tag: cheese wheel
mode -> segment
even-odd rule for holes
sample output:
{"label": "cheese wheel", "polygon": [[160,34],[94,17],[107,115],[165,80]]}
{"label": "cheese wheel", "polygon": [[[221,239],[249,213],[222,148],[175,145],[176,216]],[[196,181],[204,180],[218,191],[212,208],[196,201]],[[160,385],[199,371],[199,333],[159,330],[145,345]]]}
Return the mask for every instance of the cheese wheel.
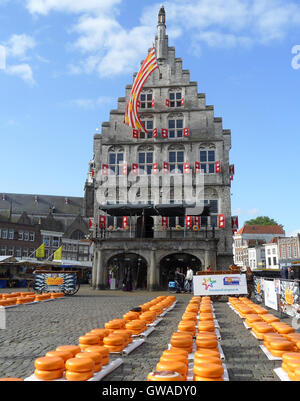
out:
{"label": "cheese wheel", "polygon": [[102,358],[101,354],[94,352],[83,352],[76,355],[76,358],[82,359],[87,358],[92,359],[94,361],[95,365],[98,365],[102,363]]}
{"label": "cheese wheel", "polygon": [[300,368],[296,368],[294,372],[295,378],[295,380],[300,381]]}
{"label": "cheese wheel", "polygon": [[271,314],[265,314],[261,315],[263,320],[268,323],[270,323],[280,321],[280,319]]}
{"label": "cheese wheel", "polygon": [[139,318],[140,314],[141,313],[135,312],[131,312],[131,311],[123,315],[123,319],[126,320],[135,320]]}
{"label": "cheese wheel", "polygon": [[198,358],[209,356],[216,356],[220,358],[220,354],[219,350],[205,349],[197,349],[197,351],[195,353],[195,358],[200,359]]}
{"label": "cheese wheel", "polygon": [[294,333],[295,331],[295,329],[289,326],[284,326],[280,327],[277,327],[276,330],[277,331],[281,334],[285,334]]}
{"label": "cheese wheel", "polygon": [[188,358],[188,352],[183,349],[175,348],[171,348],[171,349],[163,351],[163,352],[162,356],[163,355],[167,356],[171,354],[174,355],[174,354],[177,355],[182,355],[186,358]]}
{"label": "cheese wheel", "polygon": [[199,320],[202,321],[213,321],[214,319],[213,314],[211,313],[201,313],[200,316]]}
{"label": "cheese wheel", "polygon": [[123,319],[115,319],[110,321],[106,323],[105,324],[105,328],[108,329],[123,329],[125,327],[126,321]]}
{"label": "cheese wheel", "polygon": [[218,341],[215,339],[208,339],[196,338],[196,344],[197,348],[199,348],[204,349],[202,348],[214,349],[218,347]]}
{"label": "cheese wheel", "polygon": [[101,338],[102,339],[110,334],[110,330],[106,329],[97,328],[90,331],[92,332],[89,333],[92,333]]}
{"label": "cheese wheel", "polygon": [[154,371],[156,372],[151,372],[147,377],[147,381],[182,381],[183,379],[183,378],[178,372],[168,371]]}
{"label": "cheese wheel", "polygon": [[224,381],[224,378],[223,377],[215,378],[201,377],[194,375],[194,381]]}
{"label": "cheese wheel", "polygon": [[287,352],[283,354],[282,357],[283,362],[287,363],[288,361],[293,360],[299,360],[300,358],[300,353],[294,352]]}
{"label": "cheese wheel", "polygon": [[81,350],[79,346],[73,345],[63,345],[56,348],[57,351],[68,351],[75,357],[76,354],[81,352]]}
{"label": "cheese wheel", "polygon": [[213,339],[217,340],[218,339],[216,333],[214,332],[201,332],[197,335],[196,339]]}
{"label": "cheese wheel", "polygon": [[128,330],[132,330],[133,332],[137,331],[144,330],[146,329],[146,325],[144,321],[140,319],[135,319],[137,320],[132,320],[127,322],[125,326],[126,329]]}
{"label": "cheese wheel", "polygon": [[210,363],[201,363],[203,364],[198,364],[195,366],[194,364],[194,368],[193,370],[195,375],[199,377],[218,378],[223,376],[224,372],[224,368],[218,364]]}
{"label": "cheese wheel", "polygon": [[73,354],[71,352],[65,351],[57,351],[53,350],[55,351],[50,351],[46,353],[46,357],[58,357],[63,359],[64,361],[65,362],[73,357]]}
{"label": "cheese wheel", "polygon": [[88,345],[95,345],[99,344],[100,340],[98,336],[94,335],[87,335],[79,337],[79,344]]}
{"label": "cheese wheel", "polygon": [[124,345],[115,346],[111,345],[103,345],[108,348],[110,353],[118,353],[123,351],[124,347]]}
{"label": "cheese wheel", "polygon": [[189,332],[188,332],[176,331],[178,332],[174,332],[172,335],[172,338],[179,337],[183,338],[183,337],[187,338],[191,339],[189,338],[193,339],[193,333]]}
{"label": "cheese wheel", "polygon": [[256,323],[253,324],[253,329],[259,333],[264,334],[262,333],[267,333],[274,332],[274,329],[269,325],[268,324],[264,325]]}
{"label": "cheese wheel", "polygon": [[[81,350],[81,352],[85,352],[85,350],[91,345],[83,344],[79,344],[79,346]],[[104,344],[102,343],[97,344],[100,346]]]}
{"label": "cheese wheel", "polygon": [[295,344],[300,341],[300,333],[288,333],[290,334],[285,334],[284,337],[285,337],[289,340],[293,342]]}
{"label": "cheese wheel", "polygon": [[182,316],[182,320],[185,321],[192,321],[197,322],[197,315],[191,312],[185,312]]}
{"label": "cheese wheel", "polygon": [[83,381],[87,381],[92,378],[94,374],[93,371],[85,372],[80,372],[66,371],[65,376],[67,381],[79,381],[77,382]]}
{"label": "cheese wheel", "polygon": [[12,378],[8,377],[10,378],[0,378],[0,382],[7,382],[5,381],[9,382],[16,381],[18,382],[23,381],[25,380],[17,378]]}
{"label": "cheese wheel", "polygon": [[287,364],[283,362],[281,366],[283,370],[284,370],[287,374],[289,370]]}
{"label": "cheese wheel", "polygon": [[124,346],[125,347],[127,347],[129,343],[129,337],[127,333],[121,332],[120,334],[120,329],[118,333],[115,332],[111,334],[113,335],[117,335],[122,337],[123,338]]}
{"label": "cheese wheel", "polygon": [[299,358],[298,360],[294,359],[293,360],[289,360],[285,362],[287,366],[290,371],[294,372],[296,368],[300,368],[300,355],[299,353]]}
{"label": "cheese wheel", "polygon": [[109,357],[109,351],[106,347],[102,346],[90,346],[84,351],[87,352],[96,352],[102,355],[102,359]]}
{"label": "cheese wheel", "polygon": [[214,322],[202,321],[200,321],[198,325],[198,329],[199,333],[201,331],[208,331],[210,332],[215,331],[215,327]]}
{"label": "cheese wheel", "polygon": [[65,365],[64,364],[64,360],[60,357],[42,357],[37,359],[36,358],[34,365],[37,370],[46,371],[52,371],[64,369]]}
{"label": "cheese wheel", "polygon": [[64,370],[62,369],[49,371],[39,370],[41,369],[36,369],[34,372],[35,378],[36,376],[39,380],[48,381],[57,380],[63,377]]}
{"label": "cheese wheel", "polygon": [[110,335],[104,338],[103,340],[104,346],[120,346],[124,347],[124,340],[123,336],[115,334],[110,334]]}
{"label": "cheese wheel", "polygon": [[289,377],[291,381],[297,381],[297,377],[296,377],[295,373],[289,370],[288,373],[288,377]]}
{"label": "cheese wheel", "polygon": [[277,340],[278,339],[282,340],[283,338],[284,340],[284,337],[278,333],[266,333],[263,335],[263,339],[268,342],[272,340],[273,339]]}
{"label": "cheese wheel", "polygon": [[264,338],[264,334],[266,333],[262,333],[258,332],[255,328],[252,328],[252,331],[258,339],[263,340]]}
{"label": "cheese wheel", "polygon": [[287,340],[272,340],[268,343],[270,344],[270,348],[276,350],[283,350],[288,351],[293,350],[293,343]]}
{"label": "cheese wheel", "polygon": [[188,366],[188,358],[186,356],[178,354],[170,354],[168,355],[162,355],[160,359],[160,362],[167,362],[178,361],[182,362]]}
{"label": "cheese wheel", "polygon": [[177,337],[173,338],[173,336],[170,341],[171,345],[176,348],[188,348],[192,347],[193,341],[194,340],[187,337]]}
{"label": "cheese wheel", "polygon": [[194,366],[197,366],[198,364],[205,363],[212,363],[217,364],[222,366],[222,361],[219,357],[213,356],[205,356],[207,357],[195,358],[194,361]]}
{"label": "cheese wheel", "polygon": [[275,357],[277,357],[282,358],[283,354],[287,351],[283,350],[279,350],[271,349],[269,350],[271,354]]}
{"label": "cheese wheel", "polygon": [[76,357],[68,360],[67,360],[65,365],[67,371],[82,373],[89,372],[94,370],[94,366],[95,364],[92,358],[80,358]]}
{"label": "cheese wheel", "polygon": [[160,361],[156,366],[156,371],[173,371],[177,372],[182,375],[183,378],[187,378],[186,377],[188,371],[188,368],[186,364],[182,362],[178,361],[170,361],[162,362]]}

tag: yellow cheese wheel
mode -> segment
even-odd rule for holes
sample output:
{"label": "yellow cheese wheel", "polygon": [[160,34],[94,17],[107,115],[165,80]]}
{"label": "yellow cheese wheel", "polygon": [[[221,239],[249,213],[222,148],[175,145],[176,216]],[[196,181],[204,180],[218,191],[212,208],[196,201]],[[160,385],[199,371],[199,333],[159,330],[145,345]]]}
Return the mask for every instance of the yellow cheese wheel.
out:
{"label": "yellow cheese wheel", "polygon": [[295,360],[299,360],[300,358],[300,353],[294,352],[287,352],[283,354],[282,357],[283,362],[287,363],[288,361]]}
{"label": "yellow cheese wheel", "polygon": [[163,351],[163,352],[162,356],[163,355],[167,356],[171,354],[174,355],[172,354],[179,355],[183,355],[187,360],[189,353],[183,349],[175,348],[171,348],[171,349]]}
{"label": "yellow cheese wheel", "polygon": [[196,325],[194,321],[189,321],[189,320],[187,321],[180,321],[178,325],[178,330],[181,331],[185,331],[194,333],[196,329]]}
{"label": "yellow cheese wheel", "polygon": [[215,378],[201,377],[194,375],[194,381],[224,381],[223,377]]}
{"label": "yellow cheese wheel", "polygon": [[199,348],[204,349],[202,348],[214,349],[218,347],[218,341],[214,339],[205,339],[197,338],[196,340],[196,344],[197,348]]}
{"label": "yellow cheese wheel", "polygon": [[94,372],[93,371],[85,372],[80,372],[66,371],[65,376],[68,381],[76,381],[80,382],[83,381],[87,381],[90,379],[94,376]]}
{"label": "yellow cheese wheel", "polygon": [[146,325],[144,321],[140,319],[135,319],[137,320],[132,320],[127,322],[125,326],[126,329],[129,330],[134,330],[132,331],[146,329]]}
{"label": "yellow cheese wheel", "polygon": [[195,366],[194,364],[194,374],[199,377],[218,378],[223,376],[224,372],[224,368],[218,364],[210,363],[201,363],[203,364],[198,364]]}
{"label": "yellow cheese wheel", "polygon": [[73,357],[73,354],[71,352],[65,351],[58,351],[54,350],[46,353],[46,357],[58,357],[63,359],[64,361],[65,362]]}
{"label": "yellow cheese wheel", "polygon": [[300,368],[296,368],[294,372],[295,378],[296,381],[300,381]]}
{"label": "yellow cheese wheel", "polygon": [[123,351],[124,347],[124,345],[115,346],[109,345],[103,345],[108,348],[110,353],[118,353]]}
{"label": "yellow cheese wheel", "polygon": [[76,358],[82,359],[87,358],[92,359],[94,361],[95,365],[98,365],[102,363],[102,358],[101,354],[100,354],[96,352],[83,352],[76,355]]}
{"label": "yellow cheese wheel", "polygon": [[178,354],[170,354],[168,355],[162,355],[160,359],[160,362],[166,362],[179,361],[185,363],[188,367],[188,358],[186,356]]}
{"label": "yellow cheese wheel", "polygon": [[182,362],[178,361],[168,361],[164,362],[161,362],[157,363],[156,367],[156,371],[173,371],[177,372],[182,375],[183,378],[187,378],[186,377],[188,370],[188,368],[186,364]]}
{"label": "yellow cheese wheel", "polygon": [[102,346],[90,346],[84,351],[87,352],[95,352],[101,354],[102,358],[102,360],[109,357],[109,351],[106,347]]}
{"label": "yellow cheese wheel", "polygon": [[281,320],[277,317],[271,314],[265,314],[261,315],[262,319],[266,322],[268,323],[277,322]]}
{"label": "yellow cheese wheel", "polygon": [[91,334],[94,334],[102,339],[110,334],[110,330],[106,329],[97,328],[90,331]]}
{"label": "yellow cheese wheel", "polygon": [[131,311],[129,312],[124,315],[123,314],[123,319],[126,320],[135,320],[139,318],[140,314],[141,313]]}
{"label": "yellow cheese wheel", "polygon": [[57,380],[63,377],[64,370],[62,369],[58,370],[46,371],[38,369],[36,369],[34,373],[35,376],[40,380],[46,381],[50,381]]}
{"label": "yellow cheese wheel", "polygon": [[289,351],[293,350],[293,343],[287,340],[272,340],[268,343],[270,344],[270,348],[274,350],[282,350]]}
{"label": "yellow cheese wheel", "polygon": [[289,370],[288,373],[288,377],[289,377],[291,381],[297,381],[297,377],[296,377],[295,373]]}
{"label": "yellow cheese wheel", "polygon": [[114,331],[113,335],[114,334],[118,334],[124,336],[124,337],[126,340],[125,342],[128,344],[132,343],[133,339],[132,341],[132,332],[129,330],[124,329],[122,330],[118,330]]}
{"label": "yellow cheese wheel", "polygon": [[98,336],[94,335],[87,335],[79,337],[79,344],[90,345],[95,345],[99,344],[100,340]]}
{"label": "yellow cheese wheel", "polygon": [[110,321],[106,323],[105,324],[105,328],[108,329],[115,329],[113,330],[119,329],[123,329],[125,327],[126,321],[123,319],[115,319]]}
{"label": "yellow cheese wheel", "polygon": [[195,358],[196,358],[200,359],[201,357],[212,356],[218,356],[216,357],[220,358],[220,354],[219,350],[205,349],[200,349],[199,347],[195,353]]}
{"label": "yellow cheese wheel", "polygon": [[276,339],[276,340],[278,339],[283,340],[284,338],[283,336],[278,333],[266,333],[263,335],[263,339],[268,342],[272,340],[272,339]]}
{"label": "yellow cheese wheel", "polygon": [[[287,366],[290,371],[294,372],[296,368],[300,368],[300,359],[296,360],[297,359],[292,359],[294,360],[289,360],[285,362]],[[300,358],[300,354],[299,357]]]}
{"label": "yellow cheese wheel", "polygon": [[154,371],[156,372],[151,372],[147,377],[147,381],[182,381],[183,379],[183,378],[178,372],[168,371],[158,371],[160,372]]}
{"label": "yellow cheese wheel", "polygon": [[51,371],[64,369],[65,365],[64,364],[64,360],[60,357],[42,357],[37,359],[36,358],[34,365],[37,370],[46,371]]}
{"label": "yellow cheese wheel", "polygon": [[124,337],[120,335],[114,334],[110,334],[110,335],[104,338],[103,340],[104,346],[120,346],[124,347]]}
{"label": "yellow cheese wheel", "polygon": [[80,347],[75,345],[63,345],[56,348],[57,351],[69,351],[74,356],[78,353],[82,352],[81,351]]}
{"label": "yellow cheese wheel", "polygon": [[182,316],[182,320],[185,321],[192,321],[197,322],[197,315],[195,313],[189,312],[185,312]]}
{"label": "yellow cheese wheel", "polygon": [[263,340],[264,338],[264,334],[266,333],[262,333],[258,332],[255,328],[252,328],[252,331],[259,340]]}
{"label": "yellow cheese wheel", "polygon": [[197,366],[198,364],[207,363],[212,363],[217,364],[222,366],[222,361],[219,357],[215,356],[205,356],[207,357],[195,358],[194,361],[194,366]]}
{"label": "yellow cheese wheel", "polygon": [[80,373],[89,372],[94,370],[94,366],[95,364],[92,358],[78,358],[77,356],[74,358],[70,358],[72,359],[67,360],[65,365],[67,371],[76,372]]}
{"label": "yellow cheese wheel", "polygon": [[202,332],[198,333],[198,334],[196,338],[199,339],[213,339],[217,340],[217,336],[215,332]]}
{"label": "yellow cheese wheel", "polygon": [[188,337],[172,337],[170,341],[171,345],[176,348],[188,348],[192,347],[193,341],[193,339],[191,339]]}
{"label": "yellow cheese wheel", "polygon": [[202,321],[213,321],[214,319],[213,314],[211,313],[201,313],[200,316],[199,320]]}
{"label": "yellow cheese wheel", "polygon": [[279,350],[271,349],[269,350],[271,354],[275,357],[277,357],[282,358],[283,354],[287,351],[283,350]]}
{"label": "yellow cheese wheel", "polygon": [[284,334],[283,336],[296,345],[300,340],[300,333],[287,333],[289,334]]}

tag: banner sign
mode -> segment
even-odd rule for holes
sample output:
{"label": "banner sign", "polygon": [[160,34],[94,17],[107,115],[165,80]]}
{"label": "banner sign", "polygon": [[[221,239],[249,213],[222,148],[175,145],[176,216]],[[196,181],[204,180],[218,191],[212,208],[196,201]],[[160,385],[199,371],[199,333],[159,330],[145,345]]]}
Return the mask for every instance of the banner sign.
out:
{"label": "banner sign", "polygon": [[245,274],[239,274],[221,275],[216,274],[212,275],[202,275],[194,276],[193,280],[194,290],[194,296],[203,296],[226,295],[244,295],[248,294],[246,276]]}
{"label": "banner sign", "polygon": [[275,284],[275,280],[264,280],[264,302],[267,307],[272,308],[270,309],[278,310],[278,305],[276,289]]}
{"label": "banner sign", "polygon": [[261,303],[263,302],[263,281],[264,281],[263,279],[258,277],[254,277],[254,295],[256,302]]}
{"label": "banner sign", "polygon": [[65,293],[74,291],[76,289],[77,281],[77,273],[35,273],[34,289],[35,291],[44,292],[63,292]]}
{"label": "banner sign", "polygon": [[289,281],[281,280],[280,299],[280,311],[292,317],[295,317],[300,309],[300,302],[299,283],[294,281]]}

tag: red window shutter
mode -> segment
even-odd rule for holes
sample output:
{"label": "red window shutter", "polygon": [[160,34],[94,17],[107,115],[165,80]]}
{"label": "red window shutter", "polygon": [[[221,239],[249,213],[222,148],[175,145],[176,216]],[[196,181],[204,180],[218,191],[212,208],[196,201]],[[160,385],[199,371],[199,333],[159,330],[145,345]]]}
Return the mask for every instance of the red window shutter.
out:
{"label": "red window shutter", "polygon": [[221,173],[221,161],[217,161],[215,164],[215,167],[216,173]]}
{"label": "red window shutter", "polygon": [[184,98],[182,98],[181,101],[181,106],[184,106],[185,102]]}
{"label": "red window shutter", "polygon": [[196,160],[195,165],[195,171],[196,175],[197,173],[201,173],[201,167],[200,162],[197,162]]}
{"label": "red window shutter", "polygon": [[170,100],[168,99],[166,99],[165,104],[167,107],[170,107]]}
{"label": "red window shutter", "polygon": [[95,169],[92,169],[91,172],[93,178],[95,175]]}
{"label": "red window shutter", "polygon": [[152,172],[154,175],[158,174],[159,170],[158,172],[158,163],[154,163],[152,168]]}
{"label": "red window shutter", "polygon": [[139,131],[135,129],[134,128],[132,135],[134,136],[132,137],[138,139],[139,137]]}
{"label": "red window shutter", "polygon": [[168,138],[168,129],[162,129],[162,137],[164,138]]}
{"label": "red window shutter", "polygon": [[99,215],[99,228],[103,229],[106,228],[106,216],[101,215],[100,217]]}
{"label": "red window shutter", "polygon": [[141,106],[141,104],[139,100],[137,102],[137,107],[140,108]]}
{"label": "red window shutter", "polygon": [[94,223],[94,219],[93,218],[89,218],[89,229],[90,231],[93,227]]}
{"label": "red window shutter", "polygon": [[167,217],[162,217],[162,227],[168,228],[169,224],[169,218]]}
{"label": "red window shutter", "polygon": [[155,104],[155,99],[153,97],[152,102],[152,108],[154,108]]}
{"label": "red window shutter", "polygon": [[128,225],[128,217],[127,216],[123,216],[122,223],[122,228],[125,229]]}
{"label": "red window shutter", "polygon": [[190,216],[186,216],[186,226],[187,228],[191,228],[192,224],[192,217]]}
{"label": "red window shutter", "polygon": [[218,217],[218,221],[219,225],[218,223],[219,228],[223,229],[224,227],[225,229],[225,216],[224,214],[220,214]]}
{"label": "red window shutter", "polygon": [[163,164],[163,172],[165,173],[169,173],[170,170],[169,163],[165,162]]}
{"label": "red window shutter", "polygon": [[185,163],[184,164],[184,173],[186,174],[190,173],[190,164],[191,163],[187,162]]}
{"label": "red window shutter", "polygon": [[102,167],[102,175],[108,175],[109,170],[109,166],[107,164],[103,164]]}
{"label": "red window shutter", "polygon": [[154,128],[153,131],[153,138],[157,138],[158,134],[158,132],[157,128]]}
{"label": "red window shutter", "polygon": [[183,133],[184,137],[189,137],[189,128],[184,128]]}
{"label": "red window shutter", "polygon": [[123,175],[127,175],[128,167],[127,168],[127,164],[125,161],[123,164],[122,171]]}
{"label": "red window shutter", "polygon": [[139,168],[138,164],[134,164],[136,163],[132,164],[132,171],[131,169],[132,174],[137,175],[138,175],[138,166]]}
{"label": "red window shutter", "polygon": [[199,216],[195,216],[194,219],[194,225],[198,227],[199,229],[201,226],[201,217]]}

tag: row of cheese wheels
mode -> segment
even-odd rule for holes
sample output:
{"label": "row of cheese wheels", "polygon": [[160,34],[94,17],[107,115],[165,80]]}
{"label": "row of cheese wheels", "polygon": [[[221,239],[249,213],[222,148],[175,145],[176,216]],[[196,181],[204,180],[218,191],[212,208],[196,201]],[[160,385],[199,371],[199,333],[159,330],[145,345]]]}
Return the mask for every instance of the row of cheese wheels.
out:
{"label": "row of cheese wheels", "polygon": [[157,313],[161,313],[165,309],[171,306],[176,300],[176,296],[161,296],[129,312],[120,319],[114,319],[104,324],[105,328],[97,328],[92,330],[84,335],[79,337],[79,345],[67,345],[58,347],[55,351],[48,352],[45,357],[39,358],[35,361],[35,375],[39,380],[49,381],[61,379],[63,377],[69,381],[86,381],[92,378],[94,374],[101,371],[102,367],[109,363],[109,353],[116,352],[120,352],[132,342],[132,335],[141,333],[146,327],[146,321],[138,318],[144,313],[151,310],[154,305],[158,306],[156,311],[151,311],[152,319],[156,319]]}
{"label": "row of cheese wheels", "polygon": [[195,352],[194,365],[193,369],[194,373],[194,381],[200,381],[223,380],[223,375],[224,371],[219,353],[217,337],[214,331],[214,321],[211,302],[209,297],[193,297],[189,303],[178,325],[178,331],[173,334],[170,341],[171,347],[163,352],[159,362],[156,366],[155,371],[150,373],[147,378],[148,381],[186,381],[188,372],[188,359],[189,355],[193,350],[193,344],[197,326],[199,313],[205,315],[205,319],[199,321],[198,328],[198,334],[196,340],[197,351]]}
{"label": "row of cheese wheels", "polygon": [[7,307],[5,306],[10,306],[21,305],[34,302],[38,302],[46,300],[59,298],[64,297],[64,293],[51,293],[39,294],[37,295],[33,292],[25,292],[23,293],[16,293],[4,294],[0,294],[0,306]]}
{"label": "row of cheese wheels", "polygon": [[259,340],[263,340],[265,348],[275,357],[282,358],[283,361],[289,358],[294,358],[293,368],[284,362],[282,368],[288,373],[291,380],[300,380],[300,375],[297,376],[297,362],[300,370],[300,333],[296,333],[294,328],[283,322],[282,323],[278,317],[268,313],[268,311],[246,298],[229,298],[229,302],[234,309],[240,313],[241,317],[245,319],[245,322]]}

